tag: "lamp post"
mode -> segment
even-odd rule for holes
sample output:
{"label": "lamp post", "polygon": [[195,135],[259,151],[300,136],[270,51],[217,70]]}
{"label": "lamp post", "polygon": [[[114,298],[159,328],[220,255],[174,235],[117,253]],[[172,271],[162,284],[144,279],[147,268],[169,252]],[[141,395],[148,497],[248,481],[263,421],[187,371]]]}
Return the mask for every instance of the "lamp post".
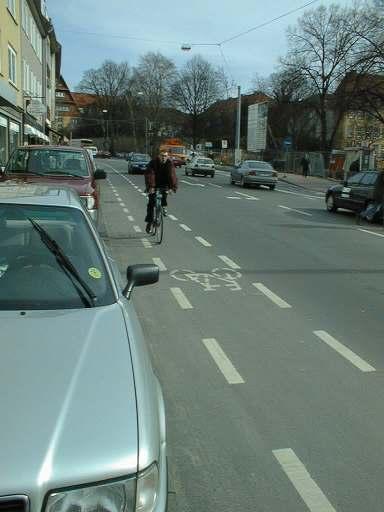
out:
{"label": "lamp post", "polygon": [[104,131],[104,145],[105,149],[107,149],[106,147],[108,143],[109,138],[108,121],[108,116],[107,118],[108,111],[107,109],[103,109],[102,112],[104,115],[104,120],[105,124]]}

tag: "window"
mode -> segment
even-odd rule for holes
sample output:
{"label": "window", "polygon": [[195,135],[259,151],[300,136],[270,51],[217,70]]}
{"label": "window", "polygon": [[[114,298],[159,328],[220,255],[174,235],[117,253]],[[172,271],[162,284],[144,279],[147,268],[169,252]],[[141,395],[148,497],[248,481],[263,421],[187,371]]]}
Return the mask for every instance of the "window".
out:
{"label": "window", "polygon": [[348,179],[348,185],[354,184],[358,184],[362,178],[364,174],[365,173],[359,173],[355,174],[355,175]]}
{"label": "window", "polygon": [[56,108],[57,111],[66,112],[68,112],[70,109],[70,107],[65,105],[58,105]]}
{"label": "window", "polygon": [[[2,74],[2,53],[0,50],[0,74]],[[0,31],[0,48],[2,48],[2,37],[1,28]]]}
{"label": "window", "polygon": [[65,97],[65,94],[62,92],[58,92],[60,91],[56,92],[56,97],[60,97],[61,98]]}
{"label": "window", "polygon": [[377,173],[366,173],[363,177],[361,181],[362,186],[363,185],[370,186],[375,184],[377,177]]}
{"label": "window", "polygon": [[16,86],[17,82],[17,72],[16,63],[17,57],[16,53],[11,46],[8,46],[8,74],[9,80],[12,84]]}
{"label": "window", "polygon": [[0,116],[0,166],[4,166],[6,164],[7,160],[6,156],[7,136],[7,120],[4,116]]}
{"label": "window", "polygon": [[27,78],[27,64],[25,60],[23,60],[23,83],[22,85],[24,93],[25,91],[26,93],[28,89],[27,88],[28,79]]}
{"label": "window", "polygon": [[27,20],[27,7],[26,0],[22,0],[22,26],[25,32],[26,32]]}
{"label": "window", "polygon": [[20,128],[19,124],[12,122],[10,122],[9,131],[9,154],[11,155],[14,150],[16,149],[19,144],[19,138]]}
{"label": "window", "polygon": [[16,17],[16,0],[7,0],[7,5],[8,9],[14,18]]}

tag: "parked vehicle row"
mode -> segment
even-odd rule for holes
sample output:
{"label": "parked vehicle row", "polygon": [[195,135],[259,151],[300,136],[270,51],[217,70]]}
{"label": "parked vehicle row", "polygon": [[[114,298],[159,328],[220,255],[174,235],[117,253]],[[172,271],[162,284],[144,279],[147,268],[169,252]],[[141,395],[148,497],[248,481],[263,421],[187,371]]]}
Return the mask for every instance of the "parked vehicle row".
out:
{"label": "parked vehicle row", "polygon": [[153,370],[144,336],[132,302],[134,287],[157,283],[160,269],[155,265],[132,265],[127,268],[125,281],[101,239],[92,218],[99,208],[99,193],[95,180],[106,177],[105,172],[96,168],[88,150],[61,146],[29,146],[16,149],[0,176],[0,382],[0,410],[12,412],[0,424],[0,452],[7,467],[0,480],[0,510],[26,512],[84,509],[167,512],[167,471],[165,414],[162,390]]}

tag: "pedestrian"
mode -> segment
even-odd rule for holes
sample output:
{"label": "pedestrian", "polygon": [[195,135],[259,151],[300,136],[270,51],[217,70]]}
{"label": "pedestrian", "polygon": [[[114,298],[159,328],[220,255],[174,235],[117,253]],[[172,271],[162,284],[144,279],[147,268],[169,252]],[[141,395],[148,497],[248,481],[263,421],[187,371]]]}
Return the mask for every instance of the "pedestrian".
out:
{"label": "pedestrian", "polygon": [[307,159],[307,155],[305,155],[301,160],[302,173],[305,178],[307,178],[309,173],[309,165],[310,163],[308,157]]}
{"label": "pedestrian", "polygon": [[163,208],[163,213],[165,217],[167,214],[167,196],[169,189],[176,193],[177,189],[177,179],[175,167],[167,152],[159,153],[150,161],[144,174],[145,178],[146,191],[148,195],[147,213],[145,218],[146,226],[146,232],[150,234],[154,217],[154,209],[156,202],[156,190],[160,189],[162,193],[162,199],[161,204]]}
{"label": "pedestrian", "polygon": [[350,164],[349,169],[349,175],[352,176],[360,171],[360,169],[359,160],[357,159]]}

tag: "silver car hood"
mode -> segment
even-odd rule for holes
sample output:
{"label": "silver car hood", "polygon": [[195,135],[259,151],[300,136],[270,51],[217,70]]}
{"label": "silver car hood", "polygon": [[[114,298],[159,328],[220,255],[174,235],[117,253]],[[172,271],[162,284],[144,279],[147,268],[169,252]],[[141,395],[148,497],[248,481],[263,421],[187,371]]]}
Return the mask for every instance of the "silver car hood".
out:
{"label": "silver car hood", "polygon": [[28,311],[24,316],[19,312],[0,312],[0,494],[26,493],[39,502],[49,489],[97,481],[132,474],[137,471],[138,440],[136,398],[130,351],[124,318],[119,303],[111,306],[78,310],[48,311]]}

